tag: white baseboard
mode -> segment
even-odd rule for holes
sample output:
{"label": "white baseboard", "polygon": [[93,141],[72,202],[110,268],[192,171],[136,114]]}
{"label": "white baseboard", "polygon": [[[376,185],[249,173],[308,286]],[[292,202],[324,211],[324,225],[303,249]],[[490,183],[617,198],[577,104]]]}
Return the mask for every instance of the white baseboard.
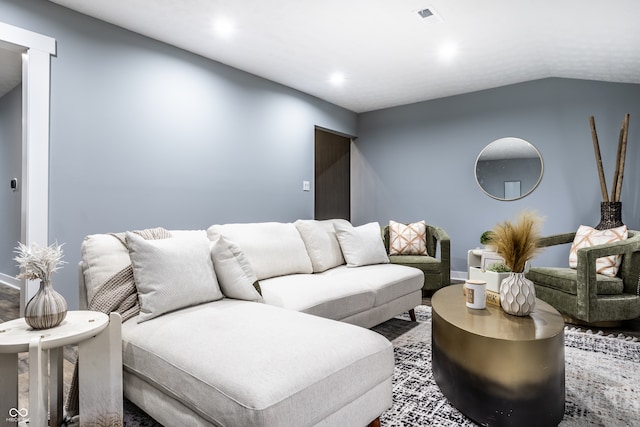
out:
{"label": "white baseboard", "polygon": [[0,284],[3,284],[16,289],[20,291],[21,285],[21,281],[12,276],[7,275],[2,273],[0,273]]}
{"label": "white baseboard", "polygon": [[468,273],[465,271],[451,271],[450,274],[450,278],[453,279],[460,280],[464,280],[468,279]]}

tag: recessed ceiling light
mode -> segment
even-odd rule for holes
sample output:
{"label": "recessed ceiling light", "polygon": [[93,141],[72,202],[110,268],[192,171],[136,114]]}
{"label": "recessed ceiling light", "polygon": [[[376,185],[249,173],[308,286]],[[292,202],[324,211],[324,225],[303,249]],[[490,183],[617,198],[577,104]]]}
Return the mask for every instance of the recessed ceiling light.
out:
{"label": "recessed ceiling light", "polygon": [[458,45],[452,42],[447,42],[440,47],[438,53],[440,60],[445,61],[449,61],[456,57],[458,53]]}
{"label": "recessed ceiling light", "polygon": [[339,86],[343,85],[345,81],[345,75],[339,72],[335,72],[331,75],[329,80],[331,84],[335,86]]}
{"label": "recessed ceiling light", "polygon": [[213,28],[216,34],[222,38],[228,38],[232,36],[235,32],[235,23],[227,17],[220,17],[215,19],[213,24]]}

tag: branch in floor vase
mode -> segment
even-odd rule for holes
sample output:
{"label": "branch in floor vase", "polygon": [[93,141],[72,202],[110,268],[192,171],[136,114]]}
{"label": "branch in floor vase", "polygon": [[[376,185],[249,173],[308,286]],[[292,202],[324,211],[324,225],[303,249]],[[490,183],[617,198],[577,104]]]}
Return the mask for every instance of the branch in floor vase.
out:
{"label": "branch in floor vase", "polygon": [[608,202],[609,200],[607,190],[606,181],[603,168],[600,150],[597,133],[596,129],[595,124],[594,116],[590,116],[589,120],[591,129],[591,133],[593,142],[596,160],[600,183],[603,199],[603,201]]}
{"label": "branch in floor vase", "polygon": [[614,201],[619,202],[621,197],[621,192],[623,179],[627,145],[628,133],[630,115],[631,114],[627,113],[624,118],[621,131],[621,136],[619,152],[620,152],[619,163],[619,169],[616,182],[615,193],[615,197]]}

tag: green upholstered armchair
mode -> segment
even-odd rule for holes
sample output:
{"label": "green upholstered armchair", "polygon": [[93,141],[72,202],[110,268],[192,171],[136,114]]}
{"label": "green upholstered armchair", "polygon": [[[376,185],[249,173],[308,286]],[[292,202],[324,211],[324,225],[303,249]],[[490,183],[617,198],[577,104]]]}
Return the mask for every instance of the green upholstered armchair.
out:
{"label": "green upholstered armchair", "polygon": [[[526,277],[534,282],[537,297],[550,304],[563,314],[586,323],[603,323],[634,319],[640,316],[640,231],[629,230],[627,240],[584,248],[577,251],[577,269],[565,268],[531,267]],[[596,258],[618,254],[622,255],[622,262],[616,278],[596,273]],[[576,233],[565,233],[542,238],[541,246],[546,247],[562,244],[572,243]],[[567,247],[567,261],[569,252]]]}
{"label": "green upholstered armchair", "polygon": [[[425,280],[424,279],[423,291],[433,291],[450,284],[450,239],[447,233],[441,228],[426,224],[426,246],[428,255],[391,255],[390,258],[391,263],[410,266],[417,268],[423,271]],[[382,228],[382,234],[387,254],[389,254],[389,227],[387,225]],[[436,259],[436,253],[439,244],[440,257]]]}

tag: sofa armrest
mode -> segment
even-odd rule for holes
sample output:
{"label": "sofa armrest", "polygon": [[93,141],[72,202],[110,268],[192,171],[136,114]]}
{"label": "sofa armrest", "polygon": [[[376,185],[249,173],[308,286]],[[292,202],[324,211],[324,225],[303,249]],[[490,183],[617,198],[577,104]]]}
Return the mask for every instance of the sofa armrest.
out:
{"label": "sofa armrest", "polygon": [[446,286],[450,284],[450,265],[451,261],[450,248],[450,238],[444,229],[436,226],[427,225],[427,247],[428,253],[432,256],[436,257],[436,249],[439,243],[440,249],[440,259],[442,270],[442,286]]}

